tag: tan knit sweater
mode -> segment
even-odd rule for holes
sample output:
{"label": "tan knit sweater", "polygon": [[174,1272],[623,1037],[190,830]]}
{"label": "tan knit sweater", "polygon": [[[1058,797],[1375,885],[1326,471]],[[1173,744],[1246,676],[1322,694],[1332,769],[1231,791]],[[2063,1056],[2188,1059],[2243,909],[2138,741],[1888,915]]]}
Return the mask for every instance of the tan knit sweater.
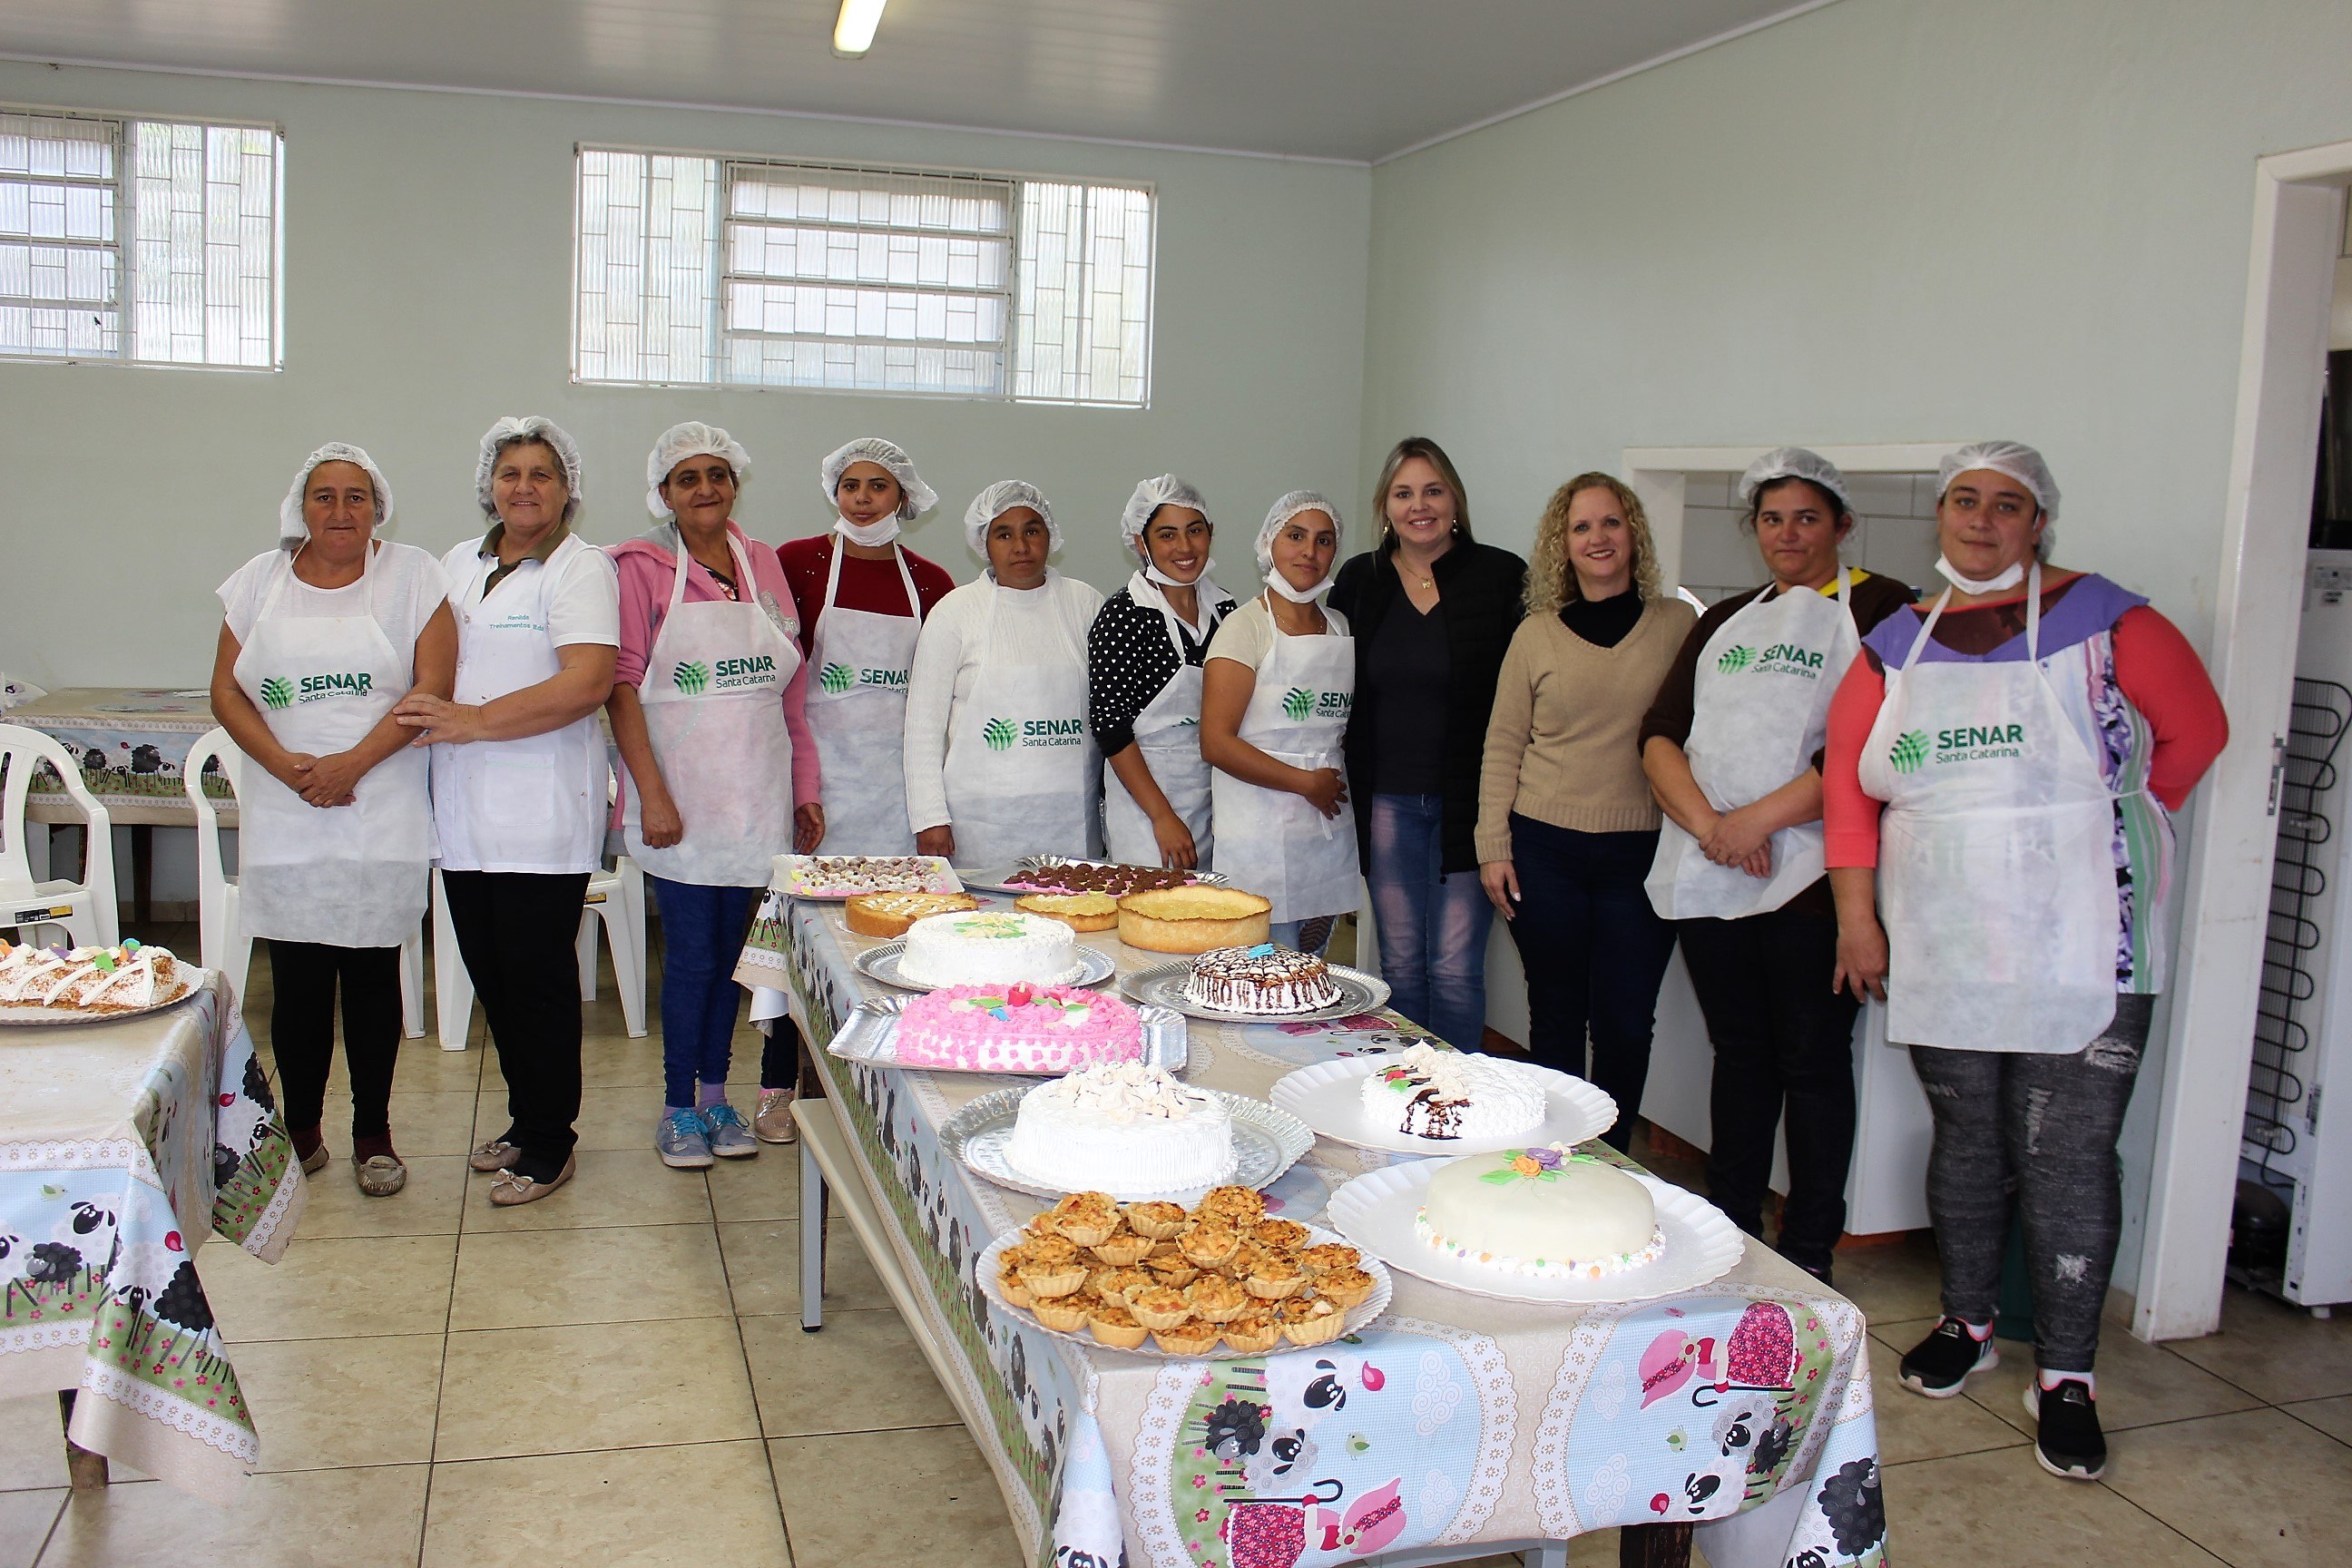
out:
{"label": "tan knit sweater", "polygon": [[1697,616],[1678,597],[1650,600],[1633,629],[1613,647],[1599,647],[1569,629],[1556,616],[1530,616],[1518,626],[1503,662],[1485,745],[1475,849],[1481,863],[1512,858],[1507,815],[1513,812],[1556,826],[1594,833],[1653,830],[1662,820],[1643,770],[1636,743],[1640,724]]}

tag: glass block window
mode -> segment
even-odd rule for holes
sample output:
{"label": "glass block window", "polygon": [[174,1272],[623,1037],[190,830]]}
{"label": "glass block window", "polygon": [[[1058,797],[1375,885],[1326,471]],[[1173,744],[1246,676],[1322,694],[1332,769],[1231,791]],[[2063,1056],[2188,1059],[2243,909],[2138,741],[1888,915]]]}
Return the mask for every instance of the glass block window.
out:
{"label": "glass block window", "polygon": [[1148,403],[1152,195],[1147,188],[1058,184],[997,175],[896,171],[582,147],[576,246],[575,376],[583,382],[749,385],[1139,405]]}
{"label": "glass block window", "polygon": [[280,135],[268,127],[110,118],[0,107],[0,356],[276,369],[282,363],[280,295]]}

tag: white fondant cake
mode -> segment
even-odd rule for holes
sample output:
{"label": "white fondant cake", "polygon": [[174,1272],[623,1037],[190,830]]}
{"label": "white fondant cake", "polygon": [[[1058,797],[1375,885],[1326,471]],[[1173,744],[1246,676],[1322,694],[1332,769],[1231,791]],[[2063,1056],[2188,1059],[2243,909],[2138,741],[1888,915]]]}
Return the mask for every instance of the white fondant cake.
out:
{"label": "white fondant cake", "polygon": [[1088,1068],[1039,1087],[1022,1099],[1005,1155],[1007,1162],[1034,1182],[1072,1192],[1172,1193],[1224,1183],[1236,1170],[1230,1110],[1219,1096],[1183,1084],[1158,1067],[1127,1063]]}
{"label": "white fondant cake", "polygon": [[1397,1057],[1379,1064],[1363,1079],[1360,1093],[1367,1113],[1378,1126],[1432,1140],[1485,1139],[1509,1136],[1538,1124],[1545,1116],[1545,1097],[1539,1083],[1513,1064],[1417,1042]]}
{"label": "white fondant cake", "polygon": [[1654,1262],[1665,1250],[1651,1193],[1636,1177],[1594,1156],[1574,1154],[1561,1144],[1463,1157],[1439,1169],[1431,1180],[1414,1227],[1423,1242],[1459,1258],[1508,1273],[1538,1278],[1601,1278]]}
{"label": "white fondant cake", "polygon": [[1059,921],[999,910],[955,912],[927,917],[909,926],[898,963],[899,973],[908,981],[924,985],[1003,984],[1017,982],[1055,985],[1075,979],[1082,971],[1072,928]]}

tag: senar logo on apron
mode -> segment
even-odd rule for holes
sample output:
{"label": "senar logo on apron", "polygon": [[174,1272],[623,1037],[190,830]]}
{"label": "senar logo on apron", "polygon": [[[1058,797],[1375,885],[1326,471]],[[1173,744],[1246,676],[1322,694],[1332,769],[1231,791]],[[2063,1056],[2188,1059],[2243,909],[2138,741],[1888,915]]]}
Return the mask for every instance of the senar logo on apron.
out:
{"label": "senar logo on apron", "polygon": [[[1828,709],[1836,687],[1860,647],[1851,615],[1851,574],[1840,574],[1835,599],[1802,587],[1759,596],[1729,616],[1702,647],[1693,688],[1693,719],[1685,747],[1695,782],[1716,810],[1727,812],[1760,799],[1805,772],[1825,740]],[[1669,818],[1661,826],[1659,844],[1645,887],[1654,906],[1667,920],[1736,919],[1780,908],[1824,874],[1823,829],[1818,821],[1780,830],[1770,837],[1770,874],[1763,879],[1709,861],[1690,834]]]}
{"label": "senar logo on apron", "polygon": [[[1055,599],[1056,577],[1049,574],[1046,584],[1032,590],[1008,590],[989,583],[986,618],[974,643],[977,665],[969,692],[950,703],[942,783],[959,862],[976,867],[1000,867],[1030,854],[1090,855],[1099,847],[1098,783],[1100,757],[1087,729],[1087,672],[1084,648]],[[1051,620],[1053,649],[1040,647],[1031,662],[1014,663],[1001,657],[993,636],[999,608],[1010,599]]]}
{"label": "senar logo on apron", "polygon": [[906,595],[906,613],[888,615],[841,606],[836,602],[845,549],[835,540],[824,600],[815,616],[809,658],[817,668],[807,693],[806,715],[823,762],[825,852],[882,856],[910,854],[915,847],[905,799],[902,748],[908,675],[920,626],[920,602],[902,552],[893,545],[893,555]]}
{"label": "senar logo on apron", "polygon": [[[1261,787],[1219,770],[1213,778],[1216,869],[1272,901],[1271,921],[1281,923],[1344,912],[1357,906],[1358,862],[1352,805],[1342,801],[1338,817],[1327,818],[1300,795]],[[1237,729],[1238,737],[1276,760],[1305,771],[1342,767],[1341,748],[1354,675],[1354,638],[1335,629],[1321,635],[1291,636],[1276,626],[1269,651],[1257,668],[1252,694]]]}

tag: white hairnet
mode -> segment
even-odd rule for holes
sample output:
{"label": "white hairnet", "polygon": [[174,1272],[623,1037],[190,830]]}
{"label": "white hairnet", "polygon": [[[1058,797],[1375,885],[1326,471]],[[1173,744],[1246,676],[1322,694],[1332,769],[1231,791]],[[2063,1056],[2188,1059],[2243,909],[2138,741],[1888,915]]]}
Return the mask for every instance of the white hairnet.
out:
{"label": "white hairnet", "polygon": [[1057,552],[1063,548],[1063,535],[1053,517],[1049,502],[1035,486],[1021,479],[1003,479],[992,484],[977,495],[967,509],[963,521],[969,547],[984,560],[987,554],[985,542],[988,527],[999,517],[1018,506],[1034,510],[1046,523],[1050,533],[1050,552]]}
{"label": "white hairnet", "polygon": [[1331,518],[1336,533],[1343,531],[1343,521],[1339,507],[1321,493],[1309,490],[1297,490],[1285,495],[1276,501],[1270,510],[1256,539],[1255,558],[1261,574],[1274,571],[1270,549],[1271,542],[1284,524],[1299,513],[1309,510],[1321,510]]}
{"label": "white hairnet", "polygon": [[660,486],[673,468],[689,457],[719,456],[731,467],[738,488],[748,480],[750,463],[748,453],[724,428],[689,420],[671,426],[656,441],[647,460],[647,510],[656,520],[670,521],[676,515],[660,496]]}
{"label": "white hairnet", "polygon": [[1169,473],[1139,483],[1122,512],[1120,522],[1123,542],[1141,554],[1142,549],[1139,541],[1159,507],[1173,504],[1201,511],[1205,518],[1209,511],[1204,497],[1192,484]]}
{"label": "white hairnet", "polygon": [[866,461],[882,467],[891,474],[902,489],[902,502],[896,514],[901,521],[910,521],[938,504],[937,493],[923,481],[908,454],[898,445],[878,437],[855,439],[828,455],[821,464],[821,482],[826,500],[834,501],[842,475],[852,463]]}
{"label": "white hairnet", "polygon": [[1937,498],[1938,503],[1958,475],[1976,468],[2000,472],[2026,486],[2049,521],[2054,522],[2059,510],[2060,491],[2043,457],[2032,447],[2016,441],[1998,440],[1970,444],[1944,458],[1939,467]]}
{"label": "white hairnet", "polygon": [[310,454],[299,468],[280,508],[280,543],[297,543],[308,540],[309,531],[303,516],[303,501],[308,481],[316,468],[328,461],[344,461],[361,467],[370,478],[374,498],[377,529],[386,528],[394,513],[394,495],[381,469],[362,448],[347,443],[329,442]]}
{"label": "white hairnet", "polygon": [[555,454],[562,468],[568,496],[562,520],[568,523],[576,513],[583,499],[582,463],[577,446],[566,432],[542,416],[501,416],[481,438],[477,475],[477,499],[487,518],[497,516],[492,493],[492,479],[498,458],[506,447],[519,444],[544,444]]}
{"label": "white hairnet", "polygon": [[1738,496],[1741,505],[1749,505],[1761,489],[1778,480],[1792,479],[1810,482],[1835,498],[1842,510],[1852,511],[1853,504],[1844,475],[1834,464],[1810,449],[1786,446],[1761,456],[1748,467],[1738,482]]}

